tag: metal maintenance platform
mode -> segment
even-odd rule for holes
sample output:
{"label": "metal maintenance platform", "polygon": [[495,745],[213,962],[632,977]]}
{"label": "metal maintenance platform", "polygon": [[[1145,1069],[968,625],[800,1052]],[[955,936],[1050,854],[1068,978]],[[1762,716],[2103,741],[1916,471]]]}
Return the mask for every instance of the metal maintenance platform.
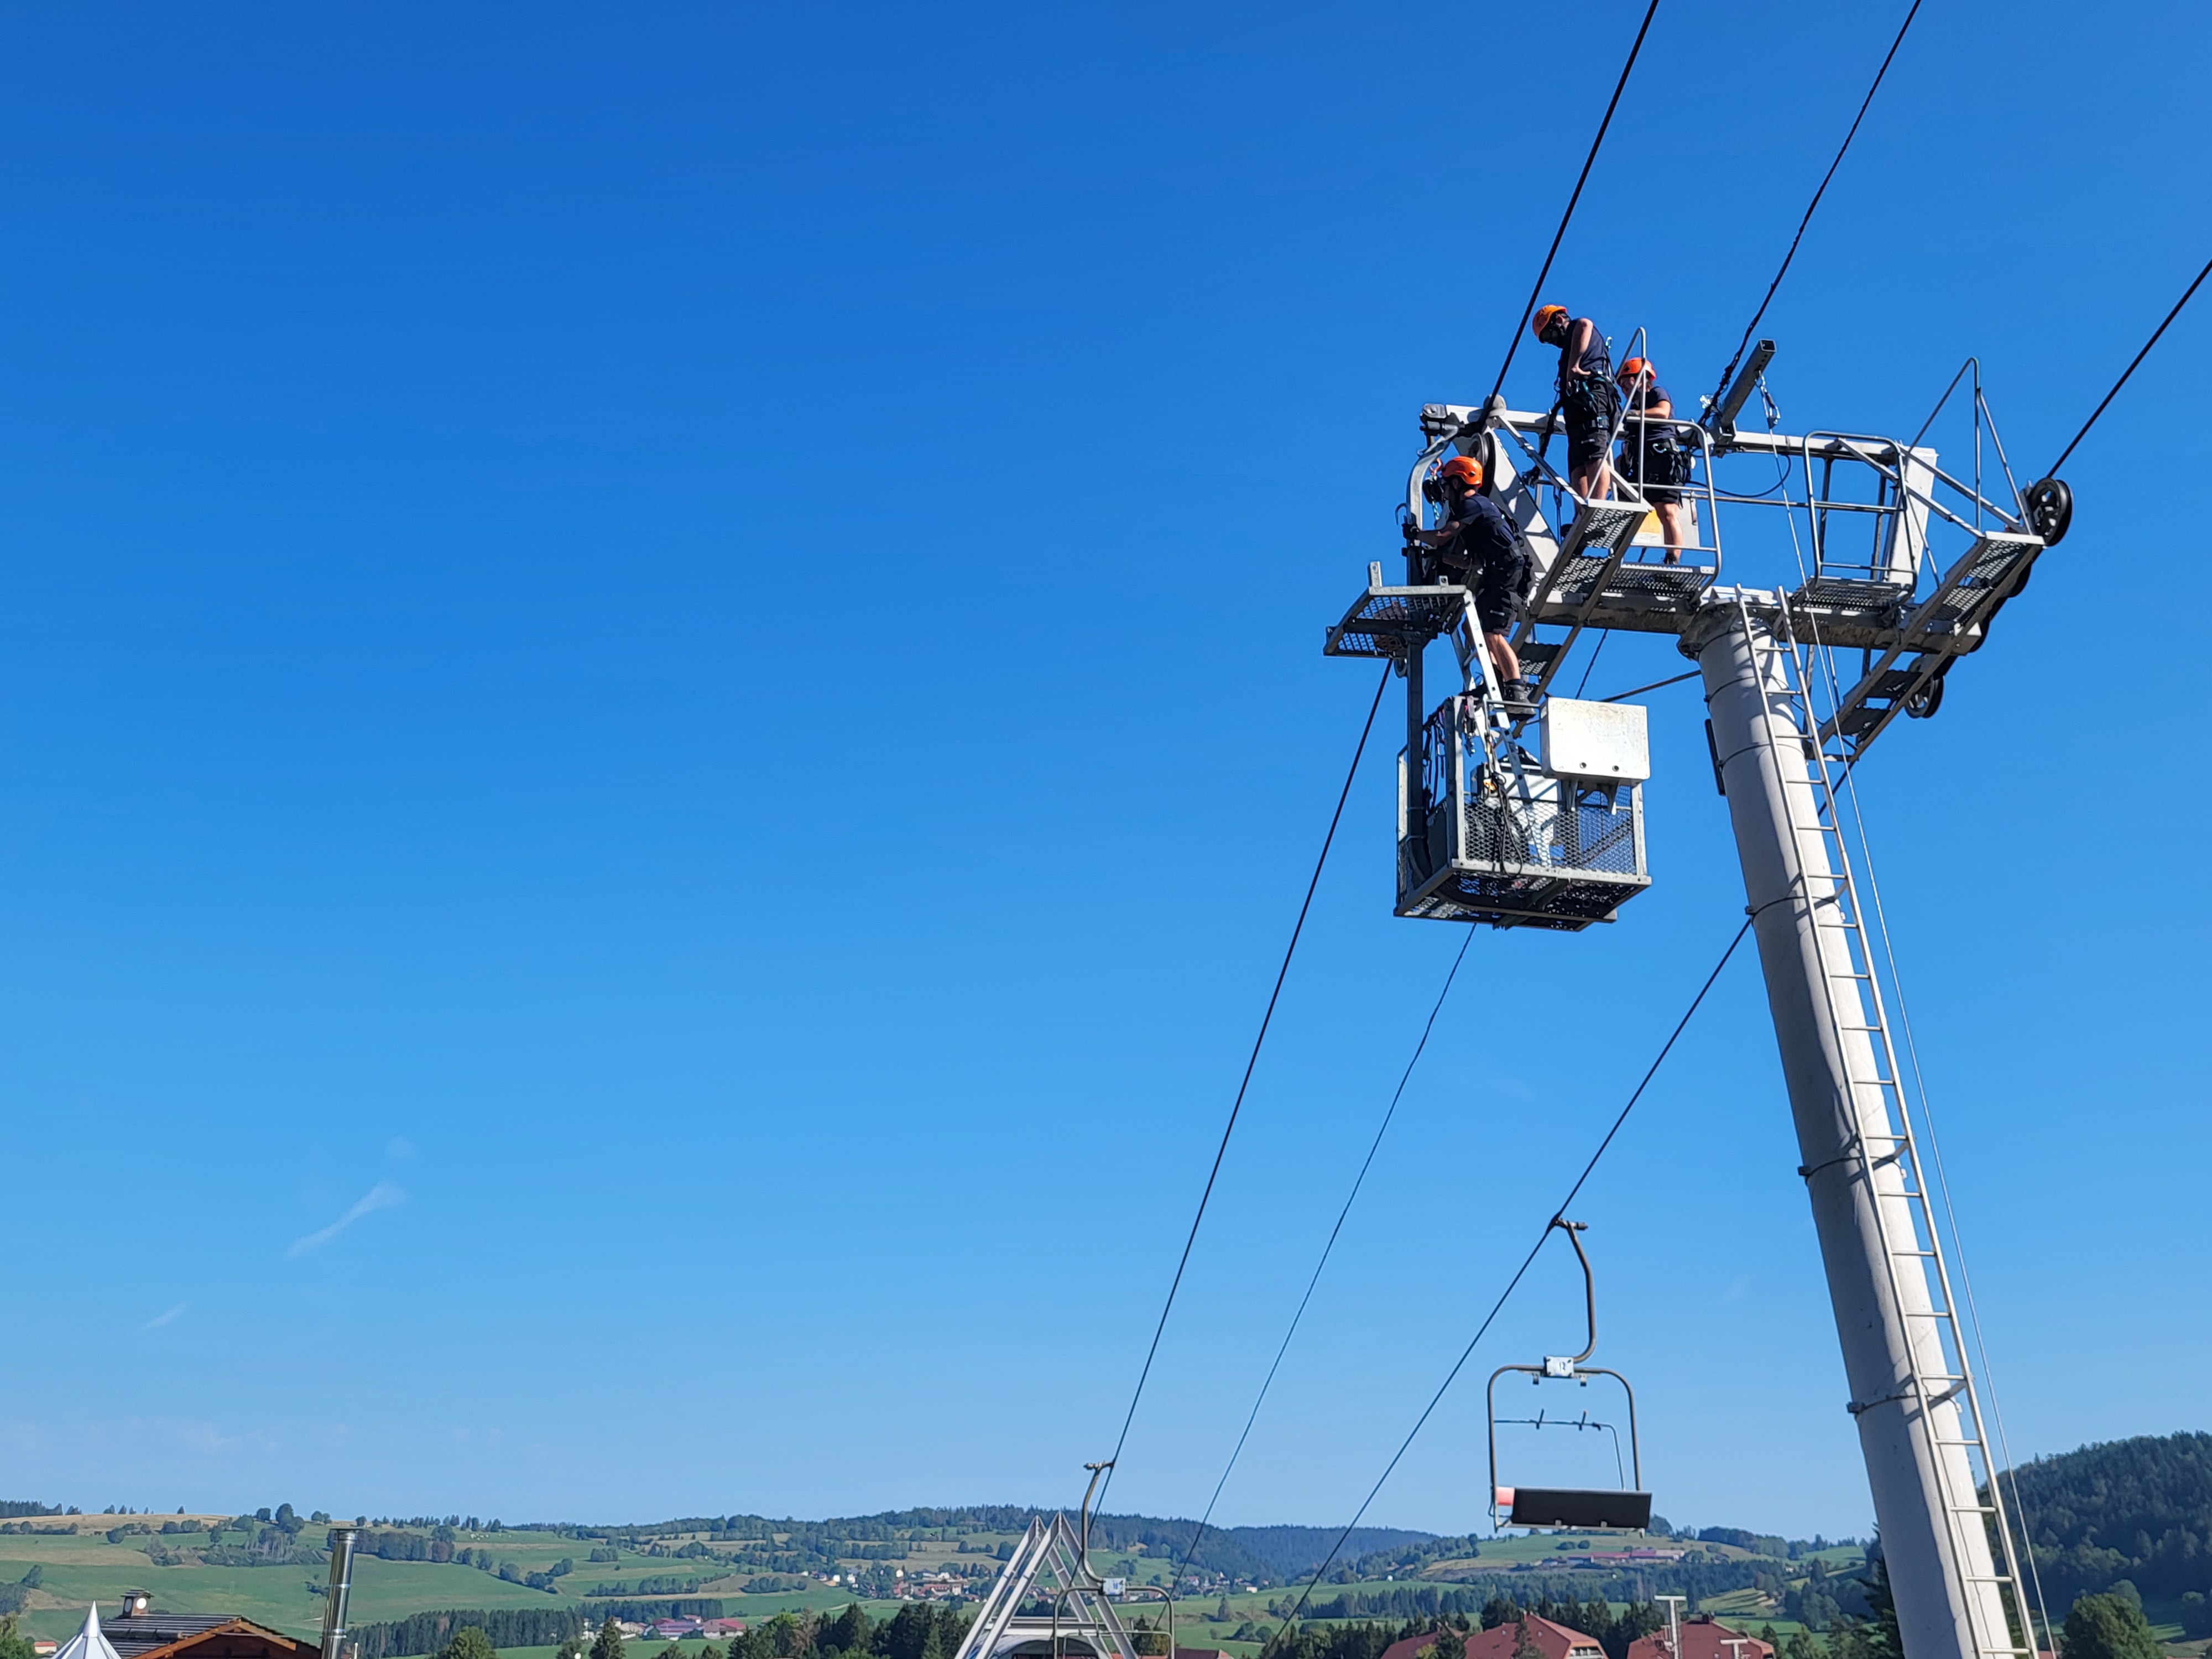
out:
{"label": "metal maintenance platform", "polygon": [[1641,785],[1649,773],[1643,708],[1553,699],[1545,707],[1539,738],[1547,766],[1514,744],[1486,756],[1480,743],[1467,740],[1485,720],[1481,699],[1461,696],[1447,698],[1425,724],[1420,792],[1400,788],[1398,915],[1574,931],[1611,918],[1620,904],[1650,884],[1644,846]]}
{"label": "metal maintenance platform", "polygon": [[[2027,584],[2038,556],[2065,531],[2066,502],[2049,499],[2050,481],[2018,488],[1977,386],[1972,398],[1974,462],[1971,480],[1952,477],[1923,441],[1936,414],[1912,441],[1838,432],[1783,434],[1759,372],[1772,352],[1770,345],[1700,422],[1617,416],[1613,436],[1625,452],[1660,433],[1687,458],[1687,478],[1662,490],[1639,486],[1616,469],[1609,497],[1577,495],[1548,453],[1561,431],[1550,416],[1505,408],[1429,404],[1419,413],[1424,443],[1407,479],[1406,521],[1432,529],[1424,488],[1454,454],[1482,463],[1485,494],[1517,527],[1529,551],[1534,581],[1510,641],[1534,699],[1508,702],[1502,695],[1467,586],[1432,580],[1387,584],[1380,561],[1369,563],[1367,585],[1325,635],[1327,655],[1388,659],[1407,681],[1407,745],[1400,758],[1398,915],[1573,930],[1606,919],[1647,885],[1640,776],[1594,781],[1559,765],[1549,714],[1595,707],[1552,696],[1557,678],[1585,635],[1613,631],[1682,636],[1723,595],[1723,520],[1773,585],[1763,596],[1796,650],[1824,659],[1825,681],[1836,688],[1811,737],[1823,763],[1850,765],[1899,716],[1933,715],[1954,661],[1979,649],[2004,601]],[[1458,689],[1431,707],[1423,694],[1423,654],[1435,640],[1449,639],[1460,668]],[[1756,387],[1770,415],[1766,431],[1738,431],[1735,422]],[[1985,493],[1980,464],[1985,431],[2004,481]],[[1733,569],[1725,603],[1740,604],[1747,592]],[[1409,550],[1409,579],[1435,567]],[[1660,502],[1676,507],[1672,550]]]}

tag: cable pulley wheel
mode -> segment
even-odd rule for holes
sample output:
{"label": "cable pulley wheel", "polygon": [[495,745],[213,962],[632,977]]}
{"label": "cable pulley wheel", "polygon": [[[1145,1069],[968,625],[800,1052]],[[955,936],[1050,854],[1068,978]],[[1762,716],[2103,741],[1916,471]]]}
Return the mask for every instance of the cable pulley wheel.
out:
{"label": "cable pulley wheel", "polygon": [[1908,718],[1917,719],[1931,718],[1938,712],[1943,699],[1945,680],[1940,673],[1909,695],[1903,708]]}
{"label": "cable pulley wheel", "polygon": [[2023,496],[2029,527],[2049,546],[2055,546],[2063,540],[2070,525],[2072,505],[2069,486],[2057,477],[2046,477],[2029,485]]}

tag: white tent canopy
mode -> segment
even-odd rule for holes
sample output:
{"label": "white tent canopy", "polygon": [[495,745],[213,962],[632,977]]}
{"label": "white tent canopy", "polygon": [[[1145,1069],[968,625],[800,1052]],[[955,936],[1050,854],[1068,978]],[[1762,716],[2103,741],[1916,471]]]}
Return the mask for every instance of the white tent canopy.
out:
{"label": "white tent canopy", "polygon": [[117,1650],[104,1634],[100,1625],[95,1603],[88,1607],[82,1629],[58,1650],[52,1659],[119,1659]]}

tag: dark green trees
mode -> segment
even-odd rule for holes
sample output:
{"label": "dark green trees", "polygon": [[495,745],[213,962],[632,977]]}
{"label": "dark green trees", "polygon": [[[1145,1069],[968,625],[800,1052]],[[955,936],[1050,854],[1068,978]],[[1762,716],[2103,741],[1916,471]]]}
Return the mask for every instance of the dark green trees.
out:
{"label": "dark green trees", "polygon": [[2064,1621],[2062,1642],[2063,1659],[2163,1659],[2164,1646],[2154,1636],[2139,1607],[2124,1597],[2115,1595],[2091,1595],[2078,1598]]}
{"label": "dark green trees", "polygon": [[497,1659],[497,1653],[486,1632],[479,1626],[467,1626],[457,1630],[439,1655],[437,1659]]}

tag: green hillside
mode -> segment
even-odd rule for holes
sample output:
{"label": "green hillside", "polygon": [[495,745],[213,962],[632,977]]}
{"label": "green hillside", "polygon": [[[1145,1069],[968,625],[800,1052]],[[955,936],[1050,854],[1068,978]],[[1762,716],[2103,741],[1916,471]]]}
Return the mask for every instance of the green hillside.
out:
{"label": "green hillside", "polygon": [[[2099,1443],[2023,1465],[2017,1474],[2019,1498],[2054,1618],[2079,1595],[2130,1583],[2155,1619],[2162,1613],[2188,1624],[2191,1636],[2212,1635],[2202,1598],[2212,1592],[2212,1434],[2197,1432]],[[2184,1607],[2185,1596],[2199,1597]]]}
{"label": "green hillside", "polygon": [[[1614,1622],[1669,1594],[1754,1632],[1771,1625],[1794,1659],[1817,1659],[1870,1617],[1864,1552],[1856,1540],[1797,1540],[1723,1526],[1675,1536],[1659,1521],[1652,1536],[1451,1536],[1378,1528],[1358,1533],[1299,1606],[1306,1582],[1338,1540],[1334,1529],[1296,1527],[1209,1529],[1185,1568],[1197,1528],[1192,1521],[1115,1514],[1094,1518],[1093,1565],[1104,1575],[1154,1586],[1178,1578],[1177,1641],[1249,1658],[1292,1612],[1316,1631],[1480,1620],[1509,1598],[1522,1607],[1608,1607]],[[514,1648],[545,1646],[610,1614],[641,1621],[676,1610],[763,1623],[788,1613],[783,1659],[806,1659],[846,1607],[856,1603],[886,1632],[908,1582],[927,1574],[939,1590],[981,1594],[1034,1513],[1015,1506],[969,1506],[804,1522],[736,1514],[617,1526],[507,1526],[472,1516],[363,1518],[351,1620],[386,1659],[422,1650],[420,1615],[472,1609],[514,1633]],[[319,1623],[328,1517],[279,1506],[249,1516],[76,1515],[29,1503],[0,1503],[0,1608],[34,1635],[60,1638],[76,1627],[85,1605],[142,1589],[166,1612],[240,1614],[302,1637]],[[2136,1597],[2168,1640],[2212,1636],[2212,1434],[2185,1434],[2095,1445],[2024,1466],[2020,1491],[2054,1618],[2086,1591]],[[1617,1553],[1629,1543],[1662,1553],[1629,1561]]]}

